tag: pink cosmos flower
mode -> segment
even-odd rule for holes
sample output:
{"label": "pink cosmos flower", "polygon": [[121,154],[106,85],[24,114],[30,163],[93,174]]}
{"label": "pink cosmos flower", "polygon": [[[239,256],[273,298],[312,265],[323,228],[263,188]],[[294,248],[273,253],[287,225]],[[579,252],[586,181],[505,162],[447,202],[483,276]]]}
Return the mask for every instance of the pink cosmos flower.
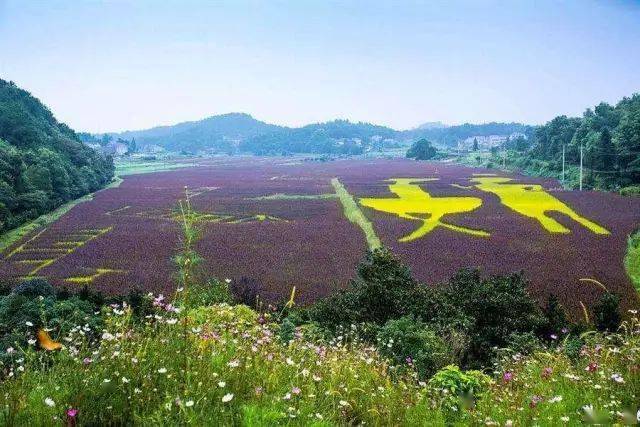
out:
{"label": "pink cosmos flower", "polygon": [[506,383],[510,382],[513,378],[513,373],[510,371],[508,371],[503,374],[503,381]]}

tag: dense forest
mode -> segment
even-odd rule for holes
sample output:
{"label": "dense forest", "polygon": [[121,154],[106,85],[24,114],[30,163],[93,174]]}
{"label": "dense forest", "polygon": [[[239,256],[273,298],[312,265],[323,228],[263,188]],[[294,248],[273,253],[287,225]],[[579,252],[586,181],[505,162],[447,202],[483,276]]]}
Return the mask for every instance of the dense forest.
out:
{"label": "dense forest", "polygon": [[536,128],[529,144],[516,144],[508,148],[522,152],[517,158],[517,165],[526,169],[555,174],[562,172],[562,160],[563,146],[565,153],[565,169],[570,171],[575,175],[576,168],[580,163],[580,150],[582,146],[584,172],[583,185],[588,188],[615,189],[640,184],[640,93],[624,98],[614,106],[603,102],[592,109],[587,109],[581,117],[573,118],[565,116],[558,116],[544,125]]}
{"label": "dense forest", "polygon": [[66,125],[57,121],[50,110],[28,92],[17,87],[14,83],[0,79],[0,232],[10,229],[51,210],[68,201],[97,190],[109,182],[113,178],[114,168],[112,159],[102,156],[81,142],[75,132]]}
{"label": "dense forest", "polygon": [[535,127],[518,123],[502,123],[492,122],[483,124],[471,124],[467,123],[460,125],[444,127],[442,126],[422,126],[402,133],[404,138],[414,140],[422,138],[427,139],[433,143],[453,147],[460,141],[470,137],[497,135],[505,136],[515,133],[521,133],[528,137],[532,134]]}
{"label": "dense forest", "polygon": [[335,120],[331,122],[312,124],[299,128],[285,128],[276,132],[260,135],[247,140],[240,144],[240,150],[257,154],[323,153],[330,154],[361,154],[367,149],[380,149],[386,145],[394,145],[389,140],[397,136],[398,132],[390,128],[361,122],[356,123],[345,120]]}

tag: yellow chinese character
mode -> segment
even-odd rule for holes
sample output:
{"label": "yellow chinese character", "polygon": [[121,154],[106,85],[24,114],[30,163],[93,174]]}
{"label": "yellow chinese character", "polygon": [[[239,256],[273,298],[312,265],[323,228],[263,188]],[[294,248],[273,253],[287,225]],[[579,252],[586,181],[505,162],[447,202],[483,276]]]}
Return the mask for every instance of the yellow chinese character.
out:
{"label": "yellow chinese character", "polygon": [[591,221],[579,215],[568,206],[545,191],[541,185],[533,184],[505,184],[513,179],[493,176],[478,176],[472,179],[478,189],[497,195],[500,199],[501,203],[518,213],[522,215],[536,219],[547,231],[555,233],[570,233],[568,229],[552,218],[545,214],[551,211],[559,212],[566,215],[596,234],[610,234],[608,230]]}
{"label": "yellow chinese character", "polygon": [[433,197],[421,188],[418,183],[439,180],[435,178],[403,178],[387,180],[393,183],[389,185],[390,191],[398,196],[398,198],[366,198],[360,199],[360,203],[364,206],[372,208],[380,211],[394,214],[402,218],[421,221],[423,222],[422,226],[410,234],[400,239],[401,242],[407,242],[420,238],[439,226],[460,232],[483,237],[489,236],[488,232],[453,225],[440,221],[445,215],[472,211],[481,206],[483,200],[473,197]]}

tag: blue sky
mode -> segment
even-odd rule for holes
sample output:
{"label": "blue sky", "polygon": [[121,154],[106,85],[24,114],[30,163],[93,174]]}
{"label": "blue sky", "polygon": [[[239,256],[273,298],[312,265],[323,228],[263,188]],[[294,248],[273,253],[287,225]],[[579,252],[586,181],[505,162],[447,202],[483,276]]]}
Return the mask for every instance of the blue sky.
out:
{"label": "blue sky", "polygon": [[461,122],[514,121],[542,123],[560,114],[577,115],[602,100],[613,102],[640,90],[640,1],[457,0],[420,2],[400,1],[112,1],[0,0],[0,78],[12,80],[44,101],[62,121],[77,129],[97,132],[144,128],[234,111],[247,112],[259,119],[279,124],[296,125],[338,118],[368,121],[407,129],[426,121]]}

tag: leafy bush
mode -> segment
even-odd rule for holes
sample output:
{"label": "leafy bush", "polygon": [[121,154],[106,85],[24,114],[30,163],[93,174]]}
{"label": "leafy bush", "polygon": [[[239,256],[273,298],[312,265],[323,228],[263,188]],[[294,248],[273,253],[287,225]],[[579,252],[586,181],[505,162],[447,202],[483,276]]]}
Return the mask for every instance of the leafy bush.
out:
{"label": "leafy bush", "polygon": [[342,290],[315,304],[310,310],[310,318],[330,330],[334,330],[340,325],[349,325],[353,323],[371,322],[381,325],[391,319],[396,319],[414,312],[414,306],[424,294],[420,286],[412,277],[409,269],[404,265],[386,248],[380,248],[367,253],[365,260],[358,266],[358,277],[352,282],[347,290]]}
{"label": "leafy bush", "polygon": [[[412,277],[408,268],[395,258],[388,249],[381,248],[369,253],[358,269],[358,278],[353,281],[349,288],[320,301],[309,309],[309,318],[324,328],[334,333],[354,325],[365,323],[383,325],[390,320],[411,316],[425,323],[435,333],[450,345],[449,354],[459,355],[460,363],[466,367],[488,367],[495,354],[495,347],[507,347],[511,334],[539,332],[547,322],[536,303],[526,292],[527,283],[521,274],[483,278],[477,270],[461,270],[448,283],[432,288],[417,283]],[[563,320],[557,308],[552,308],[553,326]]]}
{"label": "leafy bush", "polygon": [[449,299],[473,320],[466,333],[470,338],[469,350],[464,361],[466,366],[475,367],[483,367],[488,365],[494,354],[494,347],[505,347],[511,334],[537,331],[544,323],[543,315],[535,302],[526,291],[527,283],[521,274],[483,278],[477,270],[461,270],[449,282],[443,291],[447,294]]}
{"label": "leafy bush", "polygon": [[260,296],[264,290],[264,287],[261,282],[253,278],[247,277],[241,277],[240,279],[232,282],[230,288],[231,293],[235,302],[254,308],[258,308]]}
{"label": "leafy bush", "polygon": [[569,326],[569,321],[568,323],[566,312],[555,295],[550,295],[548,299],[547,304],[543,311],[545,319],[543,326],[540,329],[539,333],[544,339],[549,340],[553,335],[560,336],[563,330]]}
{"label": "leafy bush", "polygon": [[67,334],[74,328],[82,328],[84,337],[89,340],[97,339],[102,327],[102,317],[96,314],[94,305],[77,297],[59,301],[52,297],[35,296],[31,297],[20,294],[13,293],[9,295],[0,297],[0,363],[7,365],[10,358],[10,349],[19,350],[25,350],[35,345],[36,331],[41,328],[46,328],[54,340]]}
{"label": "leafy bush", "polygon": [[420,378],[425,379],[430,377],[439,369],[453,362],[453,356],[447,343],[424,323],[412,316],[406,316],[396,320],[390,320],[383,326],[378,334],[378,349],[381,354],[389,358],[399,365],[408,365],[415,368]]}
{"label": "leafy bush", "polygon": [[537,350],[541,349],[542,345],[538,337],[532,332],[523,332],[519,333],[514,333],[510,334],[507,340],[507,348],[511,351],[516,354],[523,355],[530,354]]}
{"label": "leafy bush", "polygon": [[55,293],[54,288],[44,279],[37,278],[24,281],[15,287],[13,291],[16,295],[22,295],[29,298],[34,298],[39,296],[46,297],[53,297]]}
{"label": "leafy bush", "polygon": [[608,292],[605,293],[594,307],[594,322],[597,329],[603,331],[615,332],[620,326],[622,319],[619,310],[619,297],[616,295]]}
{"label": "leafy bush", "polygon": [[228,282],[215,279],[211,279],[203,284],[192,284],[189,289],[186,298],[185,304],[189,307],[207,306],[224,303],[229,304],[233,303],[233,299]]}
{"label": "leafy bush", "polygon": [[619,193],[623,196],[640,196],[640,185],[633,185],[625,187],[624,187],[620,189]]}
{"label": "leafy bush", "polygon": [[463,371],[457,366],[453,365],[449,365],[437,372],[428,382],[429,387],[439,398],[440,407],[446,412],[449,418],[460,412],[461,409],[472,408],[478,400],[487,392],[488,388],[492,382],[490,377],[479,371]]}

